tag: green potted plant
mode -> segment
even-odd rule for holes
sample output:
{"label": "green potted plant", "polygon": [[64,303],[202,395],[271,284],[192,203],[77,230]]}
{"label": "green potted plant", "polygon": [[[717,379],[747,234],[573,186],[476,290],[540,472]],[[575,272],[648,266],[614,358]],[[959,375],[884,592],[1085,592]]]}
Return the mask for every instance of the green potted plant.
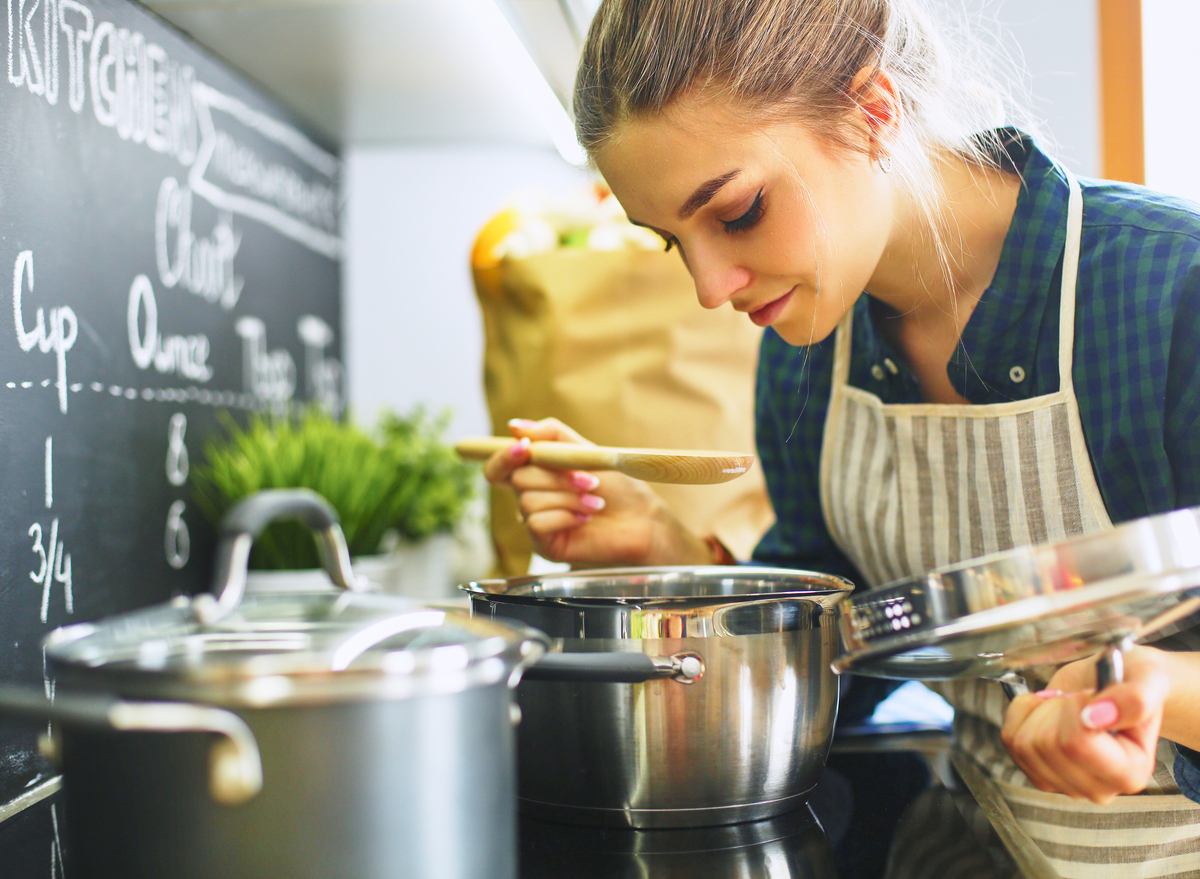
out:
{"label": "green potted plant", "polygon": [[[206,444],[203,461],[191,470],[196,503],[215,524],[237,500],[267,488],[308,487],[325,497],[338,513],[352,556],[359,560],[358,569],[386,589],[429,598],[448,594],[452,534],[475,490],[475,467],[463,462],[442,438],[448,417],[433,418],[420,406],[405,415],[385,411],[372,431],[362,429],[349,418],[338,419],[315,407],[287,416],[252,415],[244,427],[227,414],[221,417],[225,435]],[[252,571],[292,571],[315,569],[320,563],[311,533],[297,523],[281,522],[270,525],[255,543],[249,560]],[[265,578],[295,582],[295,575],[277,574]]]}

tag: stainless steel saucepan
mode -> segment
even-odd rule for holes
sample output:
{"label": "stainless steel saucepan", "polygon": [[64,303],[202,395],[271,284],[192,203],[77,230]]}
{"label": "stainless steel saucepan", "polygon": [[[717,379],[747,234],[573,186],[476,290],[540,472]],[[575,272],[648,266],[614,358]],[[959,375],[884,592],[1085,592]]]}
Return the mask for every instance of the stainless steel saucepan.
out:
{"label": "stainless steel saucepan", "polygon": [[[55,631],[45,645],[57,683],[53,704],[39,693],[0,687],[0,712],[53,719],[65,799],[67,875],[91,879],[261,879],[267,877],[306,879],[515,879],[517,869],[511,688],[545,645],[535,632],[416,605],[396,596],[359,593],[333,510],[312,492],[280,491],[258,494],[230,512],[223,526],[215,593]],[[318,531],[328,571],[342,590],[244,595],[246,561],[253,538],[272,518],[297,515]]]}
{"label": "stainless steel saucepan", "polygon": [[469,593],[474,615],[529,625],[553,638],[551,652],[528,670],[517,694],[523,717],[518,733],[518,787],[520,806],[525,813],[571,822],[652,828],[726,824],[765,818],[797,808],[818,779],[828,750],[836,716],[838,687],[829,665],[838,653],[835,607],[854,587],[842,578],[798,571],[744,566],[599,570],[472,583],[462,587]]}

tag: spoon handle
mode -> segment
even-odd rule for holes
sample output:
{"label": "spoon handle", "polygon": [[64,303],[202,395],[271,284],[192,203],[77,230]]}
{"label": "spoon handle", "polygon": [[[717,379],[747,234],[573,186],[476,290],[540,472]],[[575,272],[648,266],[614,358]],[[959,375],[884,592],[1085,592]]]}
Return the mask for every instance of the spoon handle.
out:
{"label": "spoon handle", "polygon": [[[585,470],[619,469],[618,464],[619,451],[613,448],[551,441],[535,441],[530,444],[531,462],[549,469],[562,470],[574,469]],[[497,437],[479,437],[460,440],[455,447],[459,455],[467,459],[483,460],[497,452],[509,448],[517,441],[513,438]]]}
{"label": "spoon handle", "polygon": [[[530,459],[533,464],[555,470],[614,470],[645,481],[674,484],[714,484],[728,481],[746,473],[753,461],[753,456],[736,453],[619,448],[550,441],[533,441],[530,446]],[[463,458],[485,459],[498,452],[511,447],[516,439],[503,437],[467,438],[457,443],[456,449]]]}

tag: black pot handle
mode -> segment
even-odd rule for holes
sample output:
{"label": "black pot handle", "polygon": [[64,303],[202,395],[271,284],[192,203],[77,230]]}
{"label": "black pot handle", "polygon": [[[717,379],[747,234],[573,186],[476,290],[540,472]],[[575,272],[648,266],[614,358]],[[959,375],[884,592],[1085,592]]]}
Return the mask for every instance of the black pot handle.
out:
{"label": "black pot handle", "polygon": [[547,653],[537,662],[524,671],[523,680],[530,680],[611,683],[640,683],[659,678],[671,678],[681,683],[690,684],[700,680],[706,671],[701,657],[694,653],[680,653],[665,657],[653,656],[639,652],[617,651],[592,653],[580,652],[565,653],[559,652]]}
{"label": "black pot handle", "polygon": [[335,511],[329,503],[316,492],[306,489],[273,489],[259,492],[242,500],[227,512],[220,526],[220,542],[217,550],[212,595],[198,595],[193,602],[193,610],[198,620],[207,625],[213,624],[232,613],[240,603],[245,592],[249,553],[254,540],[271,521],[283,518],[298,518],[314,531],[323,567],[336,585],[349,590],[366,588],[354,578],[347,544]]}
{"label": "black pot handle", "polygon": [[[0,685],[0,714],[39,721],[49,720],[77,726],[144,732],[199,732],[212,733],[218,736],[210,751],[208,785],[213,800],[226,805],[240,805],[261,792],[263,782],[260,752],[254,734],[242,719],[230,711],[203,705],[167,702],[136,702],[95,695],[59,694],[52,702],[36,689]],[[44,748],[53,759],[56,746],[50,744]]]}

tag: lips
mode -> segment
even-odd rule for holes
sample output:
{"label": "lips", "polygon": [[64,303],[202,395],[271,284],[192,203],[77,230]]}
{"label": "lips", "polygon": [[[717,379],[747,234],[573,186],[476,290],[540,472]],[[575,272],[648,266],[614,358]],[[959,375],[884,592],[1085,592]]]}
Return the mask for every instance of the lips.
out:
{"label": "lips", "polygon": [[779,316],[789,301],[794,292],[794,288],[779,298],[755,310],[748,313],[751,322],[760,327],[770,326]]}

